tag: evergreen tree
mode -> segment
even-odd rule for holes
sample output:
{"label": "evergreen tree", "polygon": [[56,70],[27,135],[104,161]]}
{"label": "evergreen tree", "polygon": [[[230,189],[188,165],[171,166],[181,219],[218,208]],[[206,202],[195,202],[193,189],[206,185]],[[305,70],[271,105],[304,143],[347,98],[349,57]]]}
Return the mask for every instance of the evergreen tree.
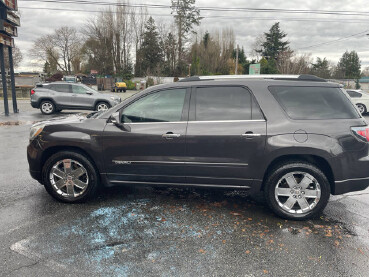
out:
{"label": "evergreen tree", "polygon": [[160,41],[158,32],[155,23],[154,18],[150,17],[147,22],[145,26],[145,31],[143,35],[143,41],[141,47],[138,52],[138,60],[140,64],[138,64],[138,68],[140,68],[142,72],[137,72],[137,74],[142,75],[149,75],[154,73],[158,74],[158,68],[161,62],[163,61],[162,50],[160,46]]}
{"label": "evergreen tree", "polygon": [[275,60],[277,59],[279,54],[282,52],[289,50],[289,46],[288,48],[289,43],[288,41],[284,41],[284,38],[288,35],[284,32],[280,30],[279,22],[277,22],[270,28],[269,32],[265,33],[264,32],[265,39],[263,43],[261,45],[262,49],[257,51],[262,54],[262,56],[266,58],[268,61],[271,60]]}
{"label": "evergreen tree", "polygon": [[330,73],[329,63],[327,59],[325,58],[321,59],[320,57],[317,57],[316,63],[313,63],[312,66],[311,72],[312,74],[322,78],[326,78],[326,79],[331,77],[331,71]]}
{"label": "evergreen tree", "polygon": [[337,65],[336,78],[355,79],[356,79],[360,78],[361,74],[361,62],[358,55],[356,51],[352,51],[350,52],[346,51],[342,56],[340,60]]}

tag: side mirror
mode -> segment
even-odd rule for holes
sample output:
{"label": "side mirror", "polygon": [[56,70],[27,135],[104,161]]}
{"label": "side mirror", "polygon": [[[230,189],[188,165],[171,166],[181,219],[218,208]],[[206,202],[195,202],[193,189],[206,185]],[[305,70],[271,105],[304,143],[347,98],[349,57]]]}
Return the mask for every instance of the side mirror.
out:
{"label": "side mirror", "polygon": [[110,122],[116,125],[117,125],[121,124],[120,119],[120,113],[118,112],[113,113],[110,117]]}
{"label": "side mirror", "polygon": [[91,95],[94,93],[88,91],[87,93],[86,91],[86,94]]}

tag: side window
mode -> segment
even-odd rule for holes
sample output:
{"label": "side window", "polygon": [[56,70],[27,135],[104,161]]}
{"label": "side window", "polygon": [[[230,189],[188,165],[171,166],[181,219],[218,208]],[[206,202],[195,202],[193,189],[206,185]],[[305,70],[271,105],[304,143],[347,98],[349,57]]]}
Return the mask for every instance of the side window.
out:
{"label": "side window", "polygon": [[168,90],[165,90],[150,94],[136,101],[124,109],[121,117],[121,121],[127,123],[157,122],[170,122],[181,121],[182,113],[185,101],[186,89],[172,89]]}
{"label": "side window", "polygon": [[211,121],[234,120],[240,120],[263,119],[262,113],[249,91],[241,87],[201,87],[196,89],[196,121]]}
{"label": "side window", "polygon": [[71,85],[65,84],[54,84],[53,86],[52,84],[53,90],[60,92],[64,92],[69,93],[70,91],[69,86]]}
{"label": "side window", "polygon": [[348,90],[347,92],[351,98],[360,98],[362,95],[359,93],[355,91],[350,91]]}
{"label": "side window", "polygon": [[81,86],[77,85],[71,85],[72,87],[72,92],[78,94],[85,94],[87,93],[87,89]]}

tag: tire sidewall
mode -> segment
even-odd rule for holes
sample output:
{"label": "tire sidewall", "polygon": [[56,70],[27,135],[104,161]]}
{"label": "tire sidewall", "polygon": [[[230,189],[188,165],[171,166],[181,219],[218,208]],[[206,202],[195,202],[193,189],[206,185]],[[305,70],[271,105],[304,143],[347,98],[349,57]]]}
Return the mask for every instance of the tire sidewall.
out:
{"label": "tire sidewall", "polygon": [[364,114],[367,112],[366,106],[363,104],[360,103],[355,105],[359,108],[359,106],[362,106],[364,110],[361,114],[363,115]]}
{"label": "tire sidewall", "polygon": [[[45,101],[42,101],[40,105],[40,109],[43,114],[48,115],[55,113],[56,109],[55,104],[51,101],[47,100],[43,100]],[[51,112],[49,113],[44,112],[42,108],[42,105],[46,103],[50,103],[51,104],[53,108]]]}
{"label": "tire sidewall", "polygon": [[[48,159],[44,165],[42,172],[42,180],[46,190],[53,197],[58,200],[62,202],[71,203],[77,203],[86,201],[89,198],[96,192],[98,185],[98,177],[96,173],[97,171],[91,162],[86,157],[79,153],[66,151],[64,151],[53,155]],[[64,159],[71,159],[75,160],[84,166],[87,171],[89,182],[88,186],[85,192],[81,195],[77,197],[73,198],[69,198],[63,197],[56,192],[52,186],[49,179],[50,171],[53,165],[57,162]]]}
{"label": "tire sidewall", "polygon": [[[275,213],[279,216],[286,219],[297,220],[303,220],[317,216],[324,209],[327,204],[330,197],[330,185],[328,180],[324,174],[316,167],[314,165],[301,163],[293,163],[287,164],[277,168],[268,177],[264,193],[268,204]],[[293,171],[301,172],[305,172],[313,176],[318,182],[320,186],[321,192],[321,197],[318,203],[313,210],[307,213],[303,214],[291,214],[285,211],[279,206],[275,197],[275,188],[281,178],[286,174]]]}

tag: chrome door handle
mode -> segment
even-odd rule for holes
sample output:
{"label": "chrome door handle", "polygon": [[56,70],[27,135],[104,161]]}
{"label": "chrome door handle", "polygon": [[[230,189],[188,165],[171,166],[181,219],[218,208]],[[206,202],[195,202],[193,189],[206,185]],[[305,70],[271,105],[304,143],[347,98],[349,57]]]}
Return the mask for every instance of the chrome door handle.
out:
{"label": "chrome door handle", "polygon": [[262,135],[260,134],[255,134],[251,132],[247,132],[241,135],[242,136],[248,138],[259,137]]}
{"label": "chrome door handle", "polygon": [[163,138],[170,139],[177,138],[181,136],[180,134],[177,134],[170,132],[167,133],[162,135]]}

